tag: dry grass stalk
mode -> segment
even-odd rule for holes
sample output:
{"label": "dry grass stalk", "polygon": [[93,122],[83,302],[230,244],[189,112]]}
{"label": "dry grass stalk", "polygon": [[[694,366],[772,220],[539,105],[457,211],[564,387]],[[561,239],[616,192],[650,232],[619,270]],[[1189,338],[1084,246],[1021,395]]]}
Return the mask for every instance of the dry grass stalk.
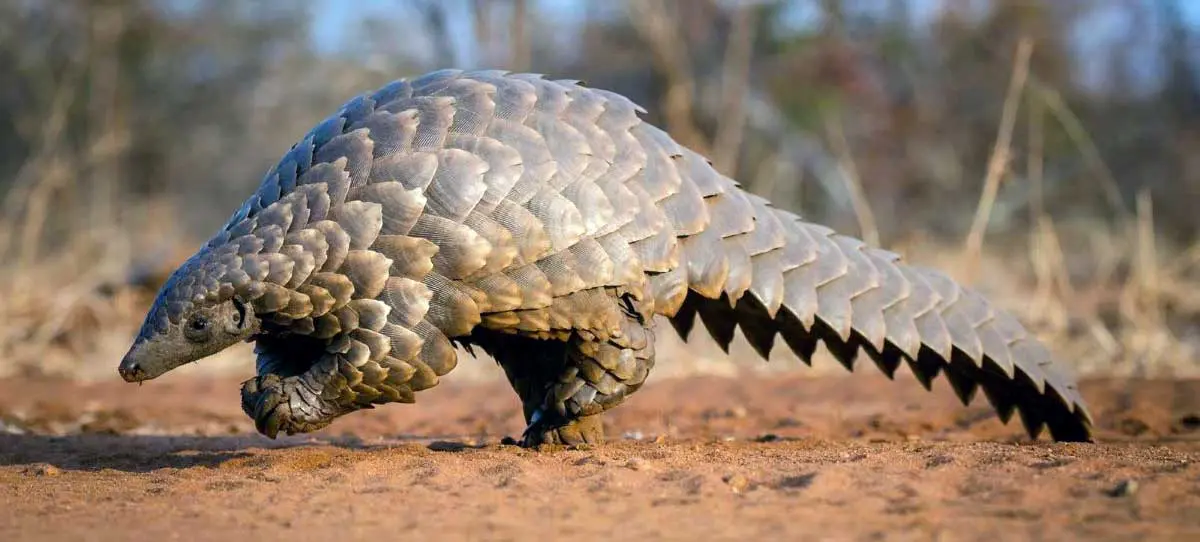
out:
{"label": "dry grass stalk", "polygon": [[[1045,140],[1045,104],[1035,96],[1028,96],[1027,105],[1029,114],[1026,171],[1026,175],[1031,185],[1029,258],[1035,279],[1035,291],[1027,318],[1032,323],[1049,328],[1053,333],[1064,334],[1069,331],[1071,315],[1065,300],[1074,299],[1076,295],[1067,266],[1067,260],[1054,219],[1047,210],[1045,199],[1044,172]],[[1106,352],[1111,356],[1117,353],[1115,341],[1096,315],[1089,315],[1088,327]]]}
{"label": "dry grass stalk", "polygon": [[[972,225],[965,242],[965,250],[969,262],[977,261],[982,249],[984,235],[998,192],[1000,182],[1007,169],[1010,155],[1012,134],[1021,96],[1028,77],[1029,62],[1033,47],[1032,40],[1024,37],[1018,45],[1009,86],[1006,94],[997,136],[988,165],[983,189]],[[968,269],[968,280],[973,279],[977,271],[977,264],[972,264]]]}
{"label": "dry grass stalk", "polygon": [[1165,272],[1169,274],[1174,274],[1181,275],[1186,273],[1194,267],[1200,267],[1200,242],[1198,242],[1179,255],[1166,267]]}
{"label": "dry grass stalk", "polygon": [[1134,373],[1140,375],[1161,364],[1169,348],[1176,342],[1166,327],[1162,303],[1162,286],[1164,282],[1158,263],[1157,248],[1155,237],[1152,201],[1147,190],[1141,190],[1137,197],[1137,210],[1134,235],[1133,274],[1122,289],[1120,296],[1120,311],[1129,334],[1126,340],[1128,354],[1132,359]]}
{"label": "dry grass stalk", "polygon": [[1027,176],[1031,185],[1030,222],[1032,226],[1029,257],[1035,275],[1036,285],[1032,314],[1039,315],[1058,329],[1063,329],[1067,324],[1066,311],[1059,296],[1070,297],[1070,280],[1065,268],[1065,260],[1053,221],[1046,210],[1044,183],[1044,110],[1042,102],[1031,98],[1028,105],[1029,113],[1028,133]]}
{"label": "dry grass stalk", "polygon": [[1157,248],[1154,229],[1153,204],[1148,191],[1144,189],[1137,194],[1137,247],[1135,271],[1136,289],[1138,294],[1135,299],[1136,304],[1144,308],[1141,317],[1148,317],[1153,324],[1158,325],[1162,323],[1160,300],[1160,274],[1158,264]]}
{"label": "dry grass stalk", "polygon": [[745,104],[747,92],[750,85],[750,69],[756,32],[756,9],[750,5],[734,9],[732,25],[722,68],[722,113],[717,127],[713,147],[713,163],[716,168],[727,175],[736,176],[738,169],[738,162],[745,129]]}
{"label": "dry grass stalk", "polygon": [[872,246],[880,246],[880,238],[875,218],[864,192],[859,174],[842,127],[842,119],[839,113],[835,112],[825,115],[825,124],[832,150],[837,158],[842,178],[851,197],[851,204],[857,220],[863,240]]}
{"label": "dry grass stalk", "polygon": [[678,142],[704,155],[711,155],[707,139],[694,122],[694,107],[693,100],[696,87],[695,78],[689,67],[692,63],[687,48],[687,43],[674,22],[678,17],[670,11],[670,7],[679,8],[676,3],[659,0],[628,0],[627,5],[633,25],[649,47],[656,69],[666,77],[667,86],[662,105],[667,127]]}
{"label": "dry grass stalk", "polygon": [[1036,77],[1030,77],[1029,86],[1039,97],[1055,118],[1092,169],[1100,183],[1100,188],[1115,213],[1124,221],[1132,220],[1131,214],[1120,193],[1119,185],[1092,138],[1079,119],[1065,102],[1058,91],[1038,81]]}

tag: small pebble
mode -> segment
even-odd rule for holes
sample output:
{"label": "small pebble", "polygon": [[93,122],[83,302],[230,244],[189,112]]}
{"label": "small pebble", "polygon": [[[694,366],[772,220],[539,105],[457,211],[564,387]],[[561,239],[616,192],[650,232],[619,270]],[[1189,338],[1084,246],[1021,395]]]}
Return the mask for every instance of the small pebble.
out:
{"label": "small pebble", "polygon": [[276,483],[281,481],[280,477],[268,474],[264,472],[256,472],[246,476],[251,479],[259,481],[272,483]]}
{"label": "small pebble", "polygon": [[1115,498],[1131,496],[1135,494],[1138,490],[1138,485],[1137,480],[1127,479],[1121,481],[1106,492],[1109,496]]}
{"label": "small pebble", "polygon": [[624,438],[628,440],[639,440],[637,441],[643,440],[644,434],[640,431],[629,431],[624,433]]}
{"label": "small pebble", "polygon": [[637,471],[648,470],[650,465],[644,460],[640,458],[635,457],[629,459],[624,466],[629,469]]}
{"label": "small pebble", "polygon": [[591,464],[603,464],[603,462],[598,460],[595,456],[590,455],[581,458],[572,463],[576,466],[581,466]]}
{"label": "small pebble", "polygon": [[741,494],[750,487],[750,482],[746,477],[740,474],[732,474],[724,477],[723,480],[731,489],[735,493]]}

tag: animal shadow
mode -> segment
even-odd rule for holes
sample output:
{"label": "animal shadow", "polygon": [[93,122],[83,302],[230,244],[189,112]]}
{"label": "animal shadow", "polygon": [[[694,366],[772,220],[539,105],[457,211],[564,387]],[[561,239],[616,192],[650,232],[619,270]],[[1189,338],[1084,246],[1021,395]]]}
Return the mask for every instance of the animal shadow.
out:
{"label": "animal shadow", "polygon": [[221,436],[164,435],[160,436],[94,434],[82,433],[62,436],[0,434],[0,466],[11,466],[49,464],[63,470],[90,471],[114,470],[139,473],[165,468],[217,467],[226,461],[254,455],[253,449],[272,449],[308,446],[316,444],[355,449],[366,448],[359,439],[351,438],[328,438],[315,442],[311,439],[290,439],[268,440],[252,434]]}

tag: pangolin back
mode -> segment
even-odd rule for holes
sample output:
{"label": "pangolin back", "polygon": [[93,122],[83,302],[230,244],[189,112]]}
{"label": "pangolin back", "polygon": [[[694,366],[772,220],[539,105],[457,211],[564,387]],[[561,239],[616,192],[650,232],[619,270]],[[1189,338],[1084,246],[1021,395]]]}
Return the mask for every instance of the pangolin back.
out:
{"label": "pangolin back", "polygon": [[194,287],[174,301],[237,295],[249,301],[266,322],[258,342],[259,372],[301,376],[313,401],[292,407],[320,409],[321,378],[344,379],[342,401],[361,405],[412,400],[412,392],[432,386],[456,365],[451,339],[465,339],[476,327],[549,340],[563,340],[574,332],[599,337],[621,332],[621,315],[610,297],[630,295],[645,313],[666,316],[685,338],[697,314],[714,339],[727,348],[738,325],[764,358],[779,335],[806,362],[820,340],[848,368],[861,350],[890,376],[903,361],[926,387],[942,373],[966,403],[979,387],[1006,422],[1016,408],[1033,437],[1046,425],[1057,440],[1089,440],[1091,419],[1073,381],[1056,366],[1050,353],[1011,316],[936,271],[901,264],[899,257],[776,208],[715,171],[707,160],[639,118],[640,108],[619,94],[533,75],[488,71],[440,71],[410,80],[400,80],[352,100],[306,135],[267,175],[259,188],[192,262]]}

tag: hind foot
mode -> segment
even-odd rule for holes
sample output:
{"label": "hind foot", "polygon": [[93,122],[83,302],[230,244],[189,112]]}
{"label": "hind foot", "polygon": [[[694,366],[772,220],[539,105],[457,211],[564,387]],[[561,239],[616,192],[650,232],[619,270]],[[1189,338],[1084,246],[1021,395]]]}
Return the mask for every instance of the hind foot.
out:
{"label": "hind foot", "polygon": [[556,415],[545,415],[544,411],[538,410],[532,417],[532,421],[523,434],[521,445],[527,447],[536,447],[543,444],[566,445],[570,446],[584,444],[596,445],[602,443],[604,438],[601,414],[590,415],[568,420]]}

